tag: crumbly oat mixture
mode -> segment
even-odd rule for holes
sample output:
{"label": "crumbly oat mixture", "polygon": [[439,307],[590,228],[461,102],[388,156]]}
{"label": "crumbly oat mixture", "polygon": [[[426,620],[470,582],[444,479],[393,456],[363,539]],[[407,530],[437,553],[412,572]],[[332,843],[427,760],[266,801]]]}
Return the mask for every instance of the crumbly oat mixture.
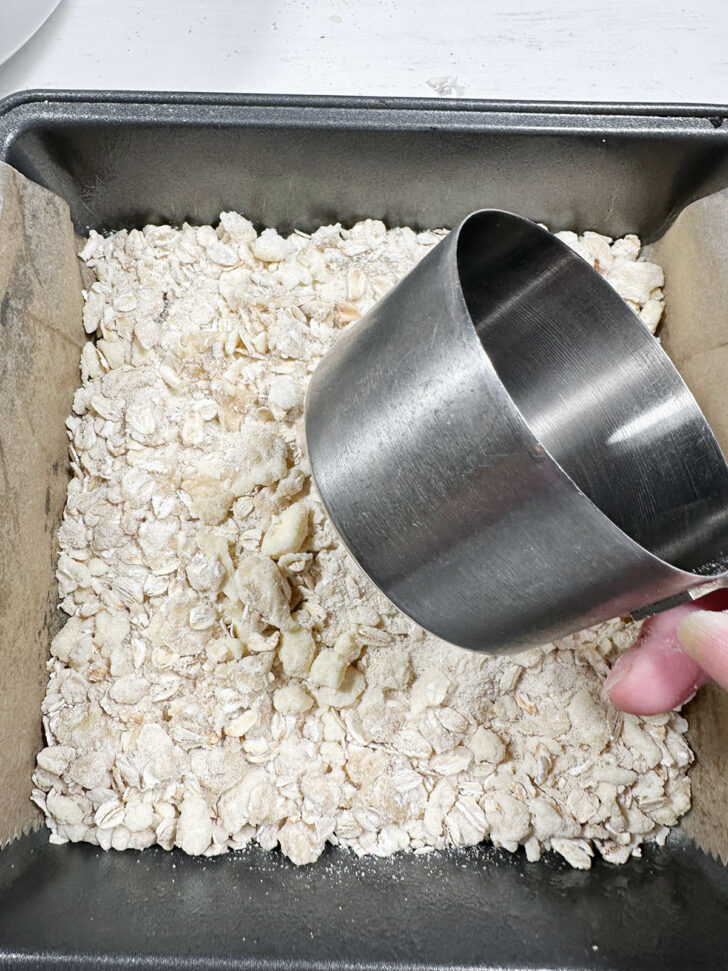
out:
{"label": "crumbly oat mixture", "polygon": [[[98,339],[85,345],[69,431],[73,473],[60,532],[59,589],[68,622],[53,642],[43,714],[48,746],[38,755],[34,798],[45,812],[54,842],[86,840],[107,848],[181,847],[187,853],[213,855],[256,841],[301,863],[316,860],[328,840],[361,855],[474,844],[486,838],[512,851],[523,844],[531,861],[551,847],[575,867],[589,868],[595,849],[610,861],[623,862],[646,840],[661,841],[690,803],[685,720],[676,713],[648,718],[617,715],[601,697],[602,682],[614,657],[631,642],[636,626],[620,620],[515,657],[489,658],[452,647],[419,630],[378,593],[343,551],[313,490],[304,447],[302,408],[306,380],[335,339],[444,235],[393,229],[368,219],[347,231],[336,225],[283,238],[271,229],[259,234],[240,214],[224,213],[218,227],[155,227],[90,238],[81,256],[98,277],[86,296],[84,328]],[[639,259],[639,239],[567,234],[562,237],[608,278],[654,332],[662,311],[662,270]]]}

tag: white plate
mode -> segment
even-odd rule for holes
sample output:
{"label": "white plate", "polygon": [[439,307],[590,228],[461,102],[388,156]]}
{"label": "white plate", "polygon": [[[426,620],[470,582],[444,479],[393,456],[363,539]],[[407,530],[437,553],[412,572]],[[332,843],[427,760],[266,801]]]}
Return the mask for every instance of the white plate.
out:
{"label": "white plate", "polygon": [[39,29],[59,4],[60,0],[0,0],[0,64],[6,61],[30,39]]}

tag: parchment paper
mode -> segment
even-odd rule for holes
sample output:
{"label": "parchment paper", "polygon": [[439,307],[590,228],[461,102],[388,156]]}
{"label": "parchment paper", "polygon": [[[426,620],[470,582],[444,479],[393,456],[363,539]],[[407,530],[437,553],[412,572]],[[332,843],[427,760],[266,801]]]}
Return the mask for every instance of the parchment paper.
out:
{"label": "parchment paper", "polygon": [[[666,276],[664,324],[659,332],[665,349],[672,359],[707,417],[724,453],[728,457],[728,189],[700,200],[687,207],[660,241],[646,249],[646,255],[662,265]],[[701,848],[728,863],[728,694],[710,684],[698,693],[685,712],[690,724],[689,738],[697,760],[691,774],[693,789],[693,808],[683,819],[681,827]]]}
{"label": "parchment paper", "polygon": [[[43,746],[40,708],[45,688],[48,645],[60,624],[55,577],[56,537],[65,502],[68,473],[67,441],[64,426],[79,379],[78,364],[83,343],[81,277],[67,204],[0,162],[0,672],[0,846],[37,825],[39,818],[29,799],[36,752]],[[710,421],[724,451],[728,456],[728,191],[694,202],[646,255],[665,267],[667,317],[660,333],[664,344]],[[694,806],[681,826],[704,849],[728,863],[728,694],[708,685],[689,706],[690,738],[698,758],[693,773]]]}
{"label": "parchment paper", "polygon": [[74,236],[67,205],[56,196],[25,179],[8,166],[0,162],[0,673],[0,846],[37,825],[40,817],[29,800],[35,755],[42,746],[40,707],[47,681],[46,662],[50,640],[60,624],[55,574],[56,535],[63,511],[68,477],[68,448],[64,422],[71,409],[74,390],[79,381],[79,357],[83,342],[81,282]]}

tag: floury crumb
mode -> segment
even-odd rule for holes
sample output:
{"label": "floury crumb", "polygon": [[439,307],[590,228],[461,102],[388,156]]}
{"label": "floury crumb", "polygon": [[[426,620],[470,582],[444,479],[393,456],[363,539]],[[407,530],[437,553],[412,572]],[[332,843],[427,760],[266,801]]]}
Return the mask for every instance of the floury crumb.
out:
{"label": "floury crumb", "polygon": [[[86,840],[106,848],[181,847],[186,853],[215,855],[256,841],[301,863],[316,860],[328,840],[362,855],[469,845],[488,839],[512,851],[523,844],[531,861],[551,847],[575,867],[588,868],[595,852],[622,863],[647,840],[661,841],[690,803],[685,719],[675,713],[647,718],[617,715],[602,698],[601,685],[612,661],[634,636],[636,625],[616,620],[558,643],[509,658],[482,657],[444,644],[411,623],[379,594],[343,551],[312,488],[303,437],[302,404],[309,375],[334,341],[444,236],[366,220],[348,230],[336,225],[283,238],[270,228],[259,235],[245,217],[224,212],[218,227],[154,227],[89,238],[81,256],[97,278],[86,295],[84,329],[98,339],[85,344],[69,432],[73,473],[60,536],[59,591],[69,621],[53,642],[43,714],[48,746],[38,755],[34,797],[45,812],[54,842]],[[602,272],[654,332],[662,312],[662,270],[639,259],[640,240],[563,232],[562,238]]]}

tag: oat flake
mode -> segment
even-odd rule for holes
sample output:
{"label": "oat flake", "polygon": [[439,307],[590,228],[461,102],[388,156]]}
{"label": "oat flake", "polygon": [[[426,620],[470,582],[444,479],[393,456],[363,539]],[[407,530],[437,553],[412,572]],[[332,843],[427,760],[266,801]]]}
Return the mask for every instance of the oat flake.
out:
{"label": "oat flake", "polygon": [[[224,212],[218,228],[152,226],[103,238],[92,233],[81,256],[98,278],[87,294],[83,326],[97,340],[84,348],[73,414],[67,420],[73,471],[59,542],[58,582],[62,608],[71,616],[53,643],[43,712],[48,746],[38,755],[34,799],[45,811],[54,842],[85,840],[107,848],[180,847],[189,853],[215,855],[256,840],[302,864],[316,859],[328,841],[363,855],[474,844],[486,838],[512,851],[523,844],[531,861],[551,847],[575,867],[588,868],[595,852],[622,863],[647,839],[661,842],[690,801],[685,720],[677,714],[642,719],[616,714],[601,697],[602,680],[637,628],[621,619],[516,657],[488,658],[446,645],[409,622],[377,592],[343,551],[312,487],[303,436],[302,406],[306,384],[319,359],[340,335],[444,236],[366,220],[348,230],[336,225],[283,238],[270,229],[258,236],[248,219]],[[653,332],[662,313],[662,270],[639,259],[640,240],[565,233],[561,237],[611,281]]]}

